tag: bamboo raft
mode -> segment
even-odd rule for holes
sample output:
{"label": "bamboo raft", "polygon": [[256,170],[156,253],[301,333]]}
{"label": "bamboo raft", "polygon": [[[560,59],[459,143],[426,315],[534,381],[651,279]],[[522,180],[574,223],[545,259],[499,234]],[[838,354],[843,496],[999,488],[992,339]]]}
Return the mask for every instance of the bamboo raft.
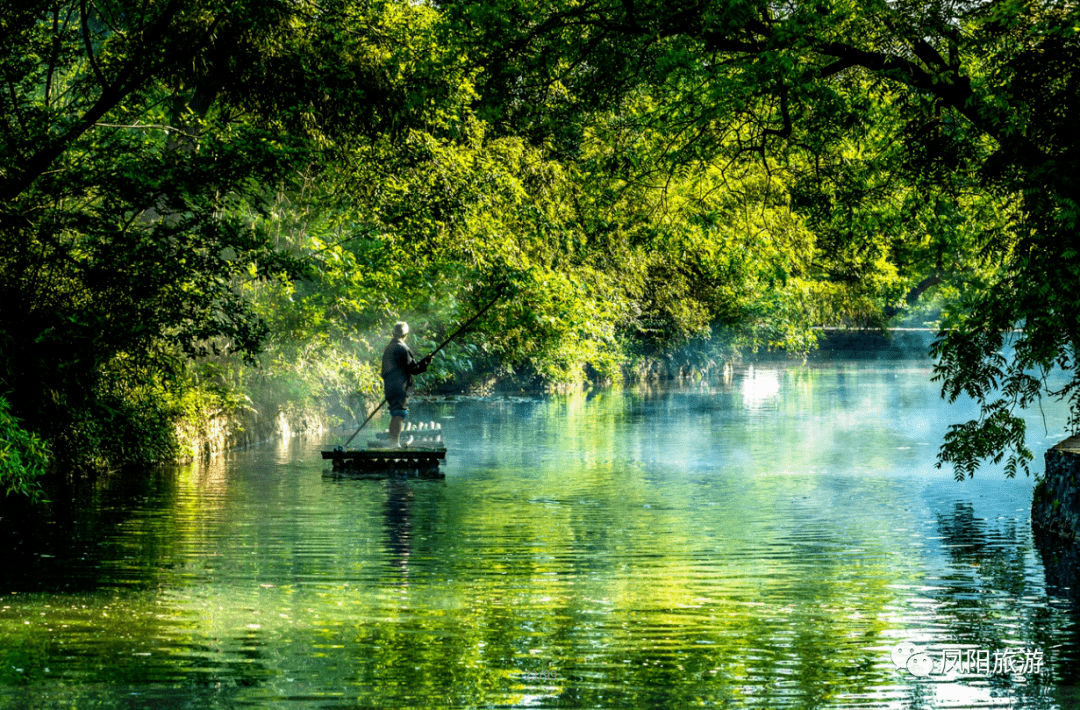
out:
{"label": "bamboo raft", "polygon": [[322,452],[322,459],[332,461],[332,470],[326,473],[337,477],[402,477],[443,478],[445,474],[440,469],[440,464],[445,460],[446,450],[442,443],[440,425],[425,423],[402,431],[399,440],[404,446],[400,448],[387,447],[388,434],[384,432],[376,433],[377,441],[369,441],[366,449],[346,449],[340,446]]}

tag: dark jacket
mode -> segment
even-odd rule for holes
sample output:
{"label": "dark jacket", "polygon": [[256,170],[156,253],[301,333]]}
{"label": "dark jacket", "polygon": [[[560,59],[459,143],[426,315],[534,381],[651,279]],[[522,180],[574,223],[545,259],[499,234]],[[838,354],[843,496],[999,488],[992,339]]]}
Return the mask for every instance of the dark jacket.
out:
{"label": "dark jacket", "polygon": [[385,395],[389,409],[406,409],[408,397],[413,387],[412,375],[420,374],[426,371],[428,366],[428,361],[416,361],[409,347],[400,339],[394,338],[384,351],[382,359],[382,377],[384,381],[384,387]]}

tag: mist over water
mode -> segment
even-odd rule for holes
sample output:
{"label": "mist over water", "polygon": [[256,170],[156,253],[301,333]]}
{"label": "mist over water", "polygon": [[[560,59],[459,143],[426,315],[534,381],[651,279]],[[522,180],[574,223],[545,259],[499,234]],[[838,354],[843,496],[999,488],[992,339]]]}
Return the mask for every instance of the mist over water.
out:
{"label": "mist over water", "polygon": [[[926,360],[835,360],[809,365],[769,364],[739,370],[729,382],[545,398],[434,399],[416,404],[413,419],[441,421],[449,453],[444,480],[337,480],[323,476],[322,442],[293,439],[195,466],[54,492],[53,504],[32,514],[5,506],[0,521],[0,545],[12,552],[0,584],[0,707],[267,707],[311,708],[550,707],[589,708],[1075,708],[1078,608],[1070,590],[1050,588],[1030,528],[1031,479],[1008,480],[992,466],[962,484],[933,464],[947,424],[975,416],[970,404],[944,405]],[[1063,438],[1064,412],[1049,405],[1029,420],[1037,471],[1046,448]],[[965,660],[1006,658],[1014,664],[998,673]]]}

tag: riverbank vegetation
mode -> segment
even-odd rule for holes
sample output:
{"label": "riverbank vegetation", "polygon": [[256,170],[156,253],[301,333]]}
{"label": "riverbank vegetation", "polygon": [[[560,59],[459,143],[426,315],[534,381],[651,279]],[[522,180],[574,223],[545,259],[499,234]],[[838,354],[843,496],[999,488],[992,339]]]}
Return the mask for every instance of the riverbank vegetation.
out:
{"label": "riverbank vegetation", "polygon": [[[984,415],[950,430],[940,459],[965,477],[984,459],[1008,456],[1011,473],[1031,459],[1016,410],[1051,394],[1076,398],[1079,381],[1049,393],[1039,375],[1057,364],[1073,373],[1079,311],[1071,301],[1080,266],[1075,248],[1080,15],[1056,2],[917,4],[813,2],[779,6],[755,2],[367,2],[363,0],[0,2],[0,391],[15,418],[2,426],[34,468],[47,450],[55,467],[91,471],[176,458],[178,424],[191,427],[210,413],[281,402],[328,407],[349,419],[380,398],[375,363],[393,321],[409,319],[422,353],[502,289],[500,302],[477,328],[435,361],[427,386],[549,388],[715,369],[742,353],[774,349],[803,353],[815,346],[815,326],[933,325],[944,329],[935,351],[946,397],[972,396]],[[33,477],[4,469],[0,484],[18,487]],[[1011,360],[998,354],[1007,337],[1014,341]]]}

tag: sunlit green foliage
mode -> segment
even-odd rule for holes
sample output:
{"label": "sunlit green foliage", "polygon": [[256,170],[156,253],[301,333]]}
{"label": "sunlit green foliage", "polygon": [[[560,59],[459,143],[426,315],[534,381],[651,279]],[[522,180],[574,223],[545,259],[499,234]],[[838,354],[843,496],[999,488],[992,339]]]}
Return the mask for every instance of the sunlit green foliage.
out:
{"label": "sunlit green foliage", "polygon": [[[1080,276],[1075,249],[1077,205],[1077,69],[1080,52],[1080,11],[1067,2],[860,3],[826,0],[778,5],[741,0],[706,3],[605,0],[589,3],[512,0],[484,3],[440,2],[463,47],[486,59],[480,92],[484,115],[505,132],[521,131],[573,158],[581,151],[582,126],[609,111],[621,116],[648,97],[648,124],[668,141],[661,151],[669,173],[708,163],[736,173],[749,160],[770,176],[773,189],[785,191],[815,239],[805,278],[832,297],[823,306],[847,321],[873,322],[899,316],[933,286],[951,299],[920,315],[947,327],[937,347],[945,396],[972,396],[984,407],[981,419],[953,429],[940,456],[965,477],[985,458],[1010,454],[1009,472],[1027,466],[1022,421],[1014,412],[1047,394],[1075,397],[1080,380],[1055,393],[1024,373],[1062,366],[1074,373],[1078,312],[1069,295]],[[1015,332],[1015,355],[999,359],[1002,332]],[[654,170],[639,163],[629,166],[638,175]]]}
{"label": "sunlit green foliage", "polygon": [[301,274],[301,262],[266,230],[267,194],[302,190],[301,176],[322,170],[352,139],[397,134],[424,110],[414,103],[427,89],[403,85],[384,31],[409,26],[409,5],[371,7],[365,3],[208,2],[200,3],[3,3],[2,109],[0,188],[1,296],[5,303],[0,320],[0,386],[30,429],[47,435],[61,460],[92,468],[169,458],[176,447],[170,432],[192,379],[191,359],[232,355],[251,360],[265,343],[269,330],[243,287],[269,278],[289,280]]}
{"label": "sunlit green foliage", "polygon": [[14,493],[36,498],[41,494],[40,484],[37,479],[44,474],[49,462],[49,454],[47,445],[36,435],[23,429],[18,420],[11,415],[9,405],[6,399],[0,396],[0,485],[8,496]]}

